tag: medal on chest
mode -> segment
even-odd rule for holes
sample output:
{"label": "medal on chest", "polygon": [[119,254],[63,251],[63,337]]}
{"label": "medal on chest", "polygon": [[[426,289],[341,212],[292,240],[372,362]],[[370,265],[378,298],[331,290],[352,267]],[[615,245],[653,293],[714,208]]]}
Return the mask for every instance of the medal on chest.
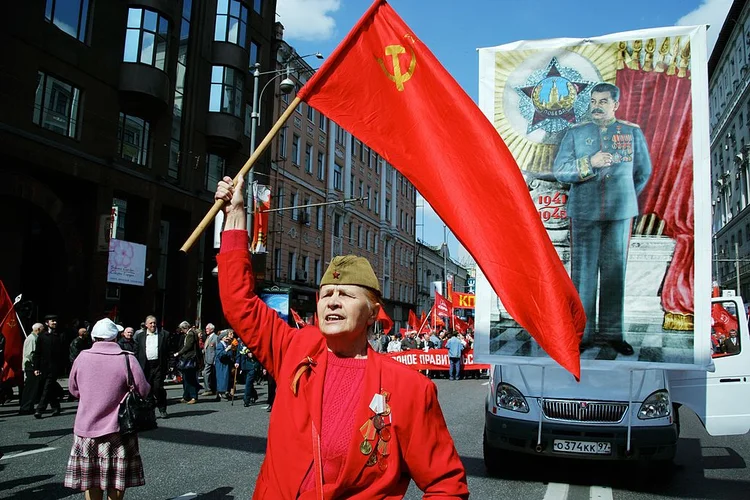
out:
{"label": "medal on chest", "polygon": [[390,392],[382,390],[374,395],[370,405],[370,409],[373,414],[360,428],[363,439],[359,448],[362,454],[369,457],[366,464],[369,467],[377,465],[381,471],[387,470],[388,465],[387,458],[390,454],[390,442],[392,435],[390,427],[391,423]]}

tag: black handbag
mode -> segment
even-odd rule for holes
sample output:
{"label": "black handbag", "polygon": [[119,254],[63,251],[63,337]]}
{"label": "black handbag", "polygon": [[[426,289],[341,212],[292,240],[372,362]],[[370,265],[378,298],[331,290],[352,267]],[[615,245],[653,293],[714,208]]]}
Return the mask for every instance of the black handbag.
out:
{"label": "black handbag", "polygon": [[120,430],[120,434],[126,435],[156,428],[157,424],[154,405],[147,399],[142,398],[135,390],[132,373],[129,362],[130,355],[126,354],[125,357],[128,375],[128,384],[129,390],[120,404],[118,415]]}
{"label": "black handbag", "polygon": [[196,359],[194,358],[189,358],[191,359],[183,360],[179,360],[177,366],[178,369],[181,370],[191,369],[196,367]]}

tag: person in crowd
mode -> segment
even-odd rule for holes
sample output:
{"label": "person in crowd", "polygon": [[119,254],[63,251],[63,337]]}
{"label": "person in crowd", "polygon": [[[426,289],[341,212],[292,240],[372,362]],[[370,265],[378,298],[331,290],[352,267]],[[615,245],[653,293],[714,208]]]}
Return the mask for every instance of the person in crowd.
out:
{"label": "person in crowd", "polygon": [[215,366],[217,385],[217,401],[222,397],[229,399],[231,390],[233,390],[232,368],[235,361],[235,353],[232,349],[232,342],[234,339],[234,332],[228,328],[220,333],[216,348],[216,353]]}
{"label": "person in crowd", "polygon": [[42,323],[34,323],[31,329],[31,333],[24,341],[22,353],[22,360],[25,379],[20,405],[19,414],[24,415],[30,415],[34,412],[34,408],[39,402],[41,395],[41,379],[39,370],[35,363],[35,354],[38,337],[45,327]]}
{"label": "person in crowd", "polygon": [[243,396],[243,401],[245,408],[257,402],[258,394],[253,383],[256,371],[256,361],[252,353],[242,341],[238,342],[237,356],[235,364],[235,369],[239,369],[241,374],[244,376],[245,386]]}
{"label": "person in crowd", "polygon": [[49,404],[52,409],[52,416],[56,416],[61,414],[60,401],[63,391],[57,380],[62,374],[64,359],[60,359],[63,352],[64,340],[57,330],[57,315],[46,315],[45,320],[46,329],[38,336],[34,356],[35,375],[38,372],[42,386],[40,399],[33,416],[39,420]]}
{"label": "person in crowd", "polygon": [[89,336],[86,328],[79,328],[77,336],[71,343],[69,349],[69,359],[71,367],[73,363],[79,354],[84,350],[88,349],[92,346],[92,342]]}
{"label": "person in crowd", "polygon": [[450,363],[449,374],[449,380],[458,380],[460,375],[461,361],[461,355],[465,347],[459,336],[455,334],[451,334],[446,346],[449,352],[448,354]]}
{"label": "person in crowd", "polygon": [[117,340],[118,344],[123,351],[127,351],[132,353],[136,353],[137,346],[134,337],[135,333],[133,327],[125,327],[120,338]]}
{"label": "person in crowd", "polygon": [[204,360],[203,379],[204,389],[201,394],[214,396],[216,393],[216,376],[215,365],[216,349],[218,340],[218,336],[215,332],[215,326],[211,323],[207,323],[205,330],[207,336],[203,347]]}
{"label": "person in crowd", "polygon": [[442,344],[440,339],[437,334],[436,330],[432,330],[429,337],[430,347],[432,349],[437,349],[441,348]]}
{"label": "person in crowd", "polygon": [[402,351],[402,347],[401,334],[399,333],[395,333],[397,334],[391,335],[391,339],[387,347],[387,353],[396,353]]}
{"label": "person in crowd", "polygon": [[129,391],[127,362],[132,373],[134,390],[144,398],[150,393],[150,387],[138,362],[134,355],[121,349],[116,341],[123,328],[106,317],[95,324],[91,333],[94,343],[92,347],[79,355],[73,364],[69,380],[69,390],[75,397],[80,399],[74,425],[74,440],[67,466],[63,484],[67,487],[85,492],[86,499],[103,499],[105,494],[108,500],[123,499],[126,489],[146,484],[137,434],[120,435],[118,416],[120,403]]}
{"label": "person in crowd", "polygon": [[368,344],[369,342],[371,348],[376,352],[382,352],[382,344],[380,339],[382,335],[382,333],[381,332],[377,332],[368,338]]}
{"label": "person in crowd", "polygon": [[155,316],[150,315],[145,318],[145,328],[140,334],[135,336],[136,348],[136,357],[149,383],[150,389],[150,397],[154,398],[161,418],[167,418],[167,397],[164,385],[164,379],[167,373],[169,354],[169,331],[157,328],[157,320]]}
{"label": "person in crowd", "polygon": [[232,188],[232,178],[226,177],[219,183],[215,199],[225,200],[225,226],[218,263],[220,297],[226,319],[279,384],[269,429],[267,451],[256,486],[256,496],[267,498],[403,498],[412,477],[426,498],[464,499],[469,497],[465,471],[442,414],[435,385],[416,371],[369,348],[367,337],[374,326],[381,304],[379,281],[367,260],[353,255],[334,257],[320,282],[317,307],[318,325],[297,329],[290,326],[255,294],[254,275],[249,255],[242,179]]}
{"label": "person in crowd", "polygon": [[182,374],[183,392],[182,402],[189,404],[193,404],[197,403],[198,397],[198,392],[200,387],[197,374],[198,366],[198,354],[199,350],[198,335],[197,329],[193,328],[188,321],[182,321],[178,328],[183,334],[183,340],[181,348],[174,355],[179,361],[179,368]]}
{"label": "person in crowd", "polygon": [[401,349],[405,351],[407,350],[418,349],[418,344],[415,337],[416,333],[414,332],[406,332],[404,340],[401,343]]}
{"label": "person in crowd", "polygon": [[740,352],[739,340],[735,329],[731,329],[729,332],[729,338],[725,339],[723,346],[723,352],[730,354],[735,354]]}

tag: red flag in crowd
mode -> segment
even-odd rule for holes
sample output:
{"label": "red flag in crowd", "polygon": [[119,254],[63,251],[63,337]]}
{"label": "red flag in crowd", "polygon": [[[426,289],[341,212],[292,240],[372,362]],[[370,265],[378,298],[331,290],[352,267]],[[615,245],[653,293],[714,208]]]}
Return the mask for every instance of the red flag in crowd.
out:
{"label": "red flag in crowd", "polygon": [[714,303],[712,306],[712,327],[716,333],[728,335],[730,330],[738,330],[738,322],[736,317],[728,311],[724,307],[721,303]]}
{"label": "red flag in crowd", "polygon": [[375,321],[380,321],[382,324],[383,330],[387,335],[393,327],[393,322],[391,318],[387,314],[382,306],[381,306],[379,310],[378,314]]}
{"label": "red flag in crowd", "polygon": [[467,322],[458,317],[454,315],[453,320],[454,330],[459,332],[460,333],[464,334],[466,333],[469,326]]}
{"label": "red flag in crowd", "polygon": [[419,326],[418,320],[417,320],[415,312],[413,310],[409,310],[408,317],[408,324],[410,328],[416,330]]}
{"label": "red flag in crowd", "polygon": [[290,308],[291,313],[297,327],[301,328],[307,325],[307,324],[294,309]]}
{"label": "red flag in crowd", "polygon": [[427,318],[427,314],[423,311],[422,311],[420,316],[419,323],[420,325],[424,323]]}
{"label": "red flag in crowd", "polygon": [[5,346],[2,382],[10,381],[15,385],[23,381],[22,360],[22,352],[24,339],[15,310],[14,304],[7,292],[2,281],[0,279],[0,331],[5,339]]}
{"label": "red flag in crowd", "polygon": [[434,56],[384,0],[376,0],[317,72],[298,93],[298,97],[367,144],[403,174],[425,198],[475,259],[508,311],[537,341],[548,354],[578,378],[580,374],[579,344],[585,323],[585,315],[579,297],[546,232],[528,192],[527,185],[513,157],[492,124]]}
{"label": "red flag in crowd", "polygon": [[268,235],[268,215],[267,210],[270,210],[271,197],[270,186],[265,185],[261,185],[256,182],[252,184],[253,198],[253,206],[252,241],[250,249],[252,253],[265,253],[267,250],[266,244]]}
{"label": "red flag in crowd", "polygon": [[452,314],[452,304],[440,294],[435,290],[435,310],[437,315],[440,316],[450,317]]}

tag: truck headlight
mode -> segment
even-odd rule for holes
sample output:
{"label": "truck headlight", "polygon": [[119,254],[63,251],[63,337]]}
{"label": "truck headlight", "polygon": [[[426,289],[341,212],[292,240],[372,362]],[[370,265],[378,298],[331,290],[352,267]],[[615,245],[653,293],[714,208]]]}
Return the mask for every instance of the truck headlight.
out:
{"label": "truck headlight", "polygon": [[529,412],[529,407],[523,395],[513,386],[505,383],[501,383],[497,385],[496,396],[496,406],[505,409],[513,411],[526,413]]}
{"label": "truck headlight", "polygon": [[670,416],[672,407],[670,398],[668,392],[665,390],[659,390],[648,396],[641,406],[638,412],[638,418],[643,420]]}

